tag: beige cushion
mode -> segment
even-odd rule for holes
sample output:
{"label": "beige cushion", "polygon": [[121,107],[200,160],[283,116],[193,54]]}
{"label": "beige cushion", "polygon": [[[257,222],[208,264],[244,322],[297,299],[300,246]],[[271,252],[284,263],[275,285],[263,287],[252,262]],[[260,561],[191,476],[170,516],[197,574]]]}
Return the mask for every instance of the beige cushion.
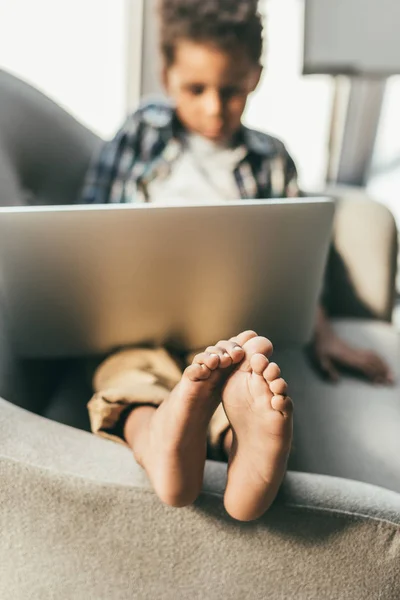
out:
{"label": "beige cushion", "polygon": [[334,188],[329,191],[338,198],[334,229],[334,247],[331,257],[328,281],[330,297],[330,307],[334,315],[378,319],[391,321],[394,300],[398,253],[398,235],[395,220],[388,208],[374,201],[365,194],[365,190],[349,188]]}

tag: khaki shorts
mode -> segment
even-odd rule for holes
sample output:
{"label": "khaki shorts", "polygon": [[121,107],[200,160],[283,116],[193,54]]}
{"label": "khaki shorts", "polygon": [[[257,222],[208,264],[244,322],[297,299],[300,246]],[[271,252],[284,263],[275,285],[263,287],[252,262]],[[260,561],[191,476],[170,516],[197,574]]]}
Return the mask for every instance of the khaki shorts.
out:
{"label": "khaki shorts", "polygon": [[[157,407],[167,398],[172,390],[180,380],[184,369],[192,360],[193,354],[185,358],[181,367],[177,359],[163,348],[153,349],[142,349],[138,348],[122,351],[113,355],[104,361],[95,372],[93,379],[94,394],[88,405],[91,427],[94,434],[125,444],[122,434],[121,424],[130,407],[148,405]],[[214,414],[209,425],[208,440],[208,457],[215,460],[223,460],[222,444],[224,436],[230,426],[221,403]]]}

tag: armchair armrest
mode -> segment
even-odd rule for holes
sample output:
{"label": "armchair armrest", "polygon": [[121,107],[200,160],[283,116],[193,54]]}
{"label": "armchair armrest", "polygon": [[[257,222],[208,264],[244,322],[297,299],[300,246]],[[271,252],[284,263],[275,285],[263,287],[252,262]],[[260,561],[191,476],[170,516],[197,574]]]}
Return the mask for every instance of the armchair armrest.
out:
{"label": "armchair armrest", "polygon": [[18,600],[47,598],[113,600],[160,598],[164,600],[262,598],[308,600],[330,598],[396,600],[400,595],[400,545],[400,495],[369,485],[326,477],[296,473],[289,473],[280,497],[265,517],[252,524],[240,524],[230,520],[223,509],[221,494],[225,484],[226,465],[207,463],[203,494],[193,507],[177,510],[162,505],[151,490],[142,471],[135,463],[128,449],[38,417],[0,400],[0,522],[2,530],[0,541],[0,597]]}
{"label": "armchair armrest", "polygon": [[398,237],[396,223],[389,209],[368,197],[364,192],[346,188],[336,188],[327,191],[338,198],[334,230],[334,247],[330,262],[328,276],[330,295],[331,313],[336,316],[347,316],[377,319],[391,321],[395,295],[398,252]]}

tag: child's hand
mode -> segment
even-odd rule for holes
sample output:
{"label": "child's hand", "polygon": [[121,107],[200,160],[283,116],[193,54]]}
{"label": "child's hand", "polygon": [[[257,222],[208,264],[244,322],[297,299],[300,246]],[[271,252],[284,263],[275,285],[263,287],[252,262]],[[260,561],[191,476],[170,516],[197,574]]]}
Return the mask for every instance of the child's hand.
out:
{"label": "child's hand", "polygon": [[355,348],[349,345],[338,337],[332,330],[328,330],[317,335],[310,349],[312,361],[320,372],[328,379],[333,382],[337,382],[340,378],[339,368],[349,370],[364,377],[373,383],[377,384],[390,385],[394,385],[394,377],[389,368],[382,358],[372,351]]}

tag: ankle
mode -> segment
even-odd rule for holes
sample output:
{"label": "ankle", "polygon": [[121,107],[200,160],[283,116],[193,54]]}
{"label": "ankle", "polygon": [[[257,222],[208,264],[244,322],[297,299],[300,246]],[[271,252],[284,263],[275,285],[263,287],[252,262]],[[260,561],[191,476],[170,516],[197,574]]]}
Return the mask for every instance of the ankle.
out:
{"label": "ankle", "polygon": [[229,427],[225,433],[223,438],[222,447],[225,454],[225,457],[228,459],[231,450],[233,439],[233,433],[231,428]]}
{"label": "ankle", "polygon": [[134,409],[127,417],[124,428],[124,436],[134,455],[135,460],[146,472],[157,496],[163,503],[172,507],[181,508],[192,504],[197,498],[201,490],[202,477],[200,472],[192,481],[193,473],[189,474],[184,478],[176,473],[174,468],[171,469],[170,464],[182,463],[187,452],[181,447],[176,445],[171,441],[170,449],[167,443],[161,456],[157,456],[157,451],[155,454],[151,428],[154,417],[158,409],[151,406],[142,406]]}
{"label": "ankle", "polygon": [[151,420],[155,414],[156,408],[151,406],[140,406],[133,409],[127,418],[124,427],[124,438],[131,449],[137,462],[138,462],[143,468],[146,454],[146,450],[148,446],[148,434]]}

